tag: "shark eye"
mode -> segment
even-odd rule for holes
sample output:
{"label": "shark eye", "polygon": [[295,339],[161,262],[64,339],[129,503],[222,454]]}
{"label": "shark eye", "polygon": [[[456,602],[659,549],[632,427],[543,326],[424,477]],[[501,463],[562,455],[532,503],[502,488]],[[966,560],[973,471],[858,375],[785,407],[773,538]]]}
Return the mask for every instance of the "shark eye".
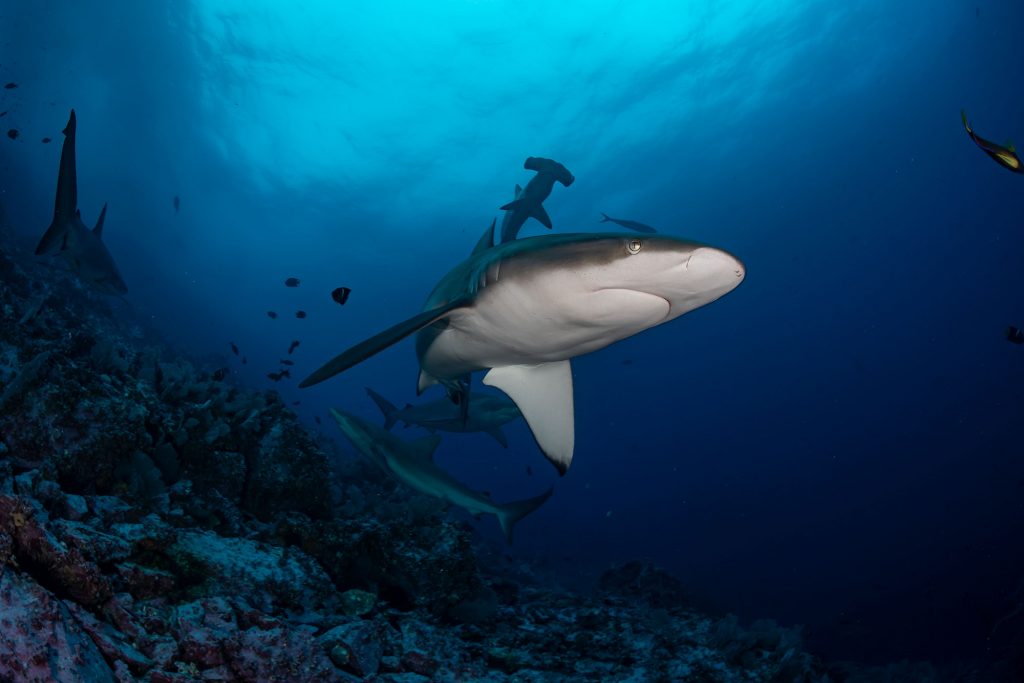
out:
{"label": "shark eye", "polygon": [[640,252],[642,248],[642,242],[639,238],[634,238],[627,241],[625,246],[628,253],[632,254],[636,254]]}

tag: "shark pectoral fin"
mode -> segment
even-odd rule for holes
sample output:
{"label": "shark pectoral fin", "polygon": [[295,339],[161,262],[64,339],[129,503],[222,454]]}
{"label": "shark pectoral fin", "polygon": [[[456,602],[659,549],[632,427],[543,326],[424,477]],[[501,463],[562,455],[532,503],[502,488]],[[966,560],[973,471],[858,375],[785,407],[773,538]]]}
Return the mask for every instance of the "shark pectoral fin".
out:
{"label": "shark pectoral fin", "polygon": [[98,238],[102,239],[102,234],[107,208],[107,203],[104,203],[99,217],[95,226],[93,230],[93,234]]}
{"label": "shark pectoral fin", "polygon": [[538,204],[530,215],[549,229],[553,229],[553,225],[549,216],[542,205]]}
{"label": "shark pectoral fin", "polygon": [[508,449],[508,442],[506,437],[504,433],[500,427],[496,427],[485,432],[492,437],[504,448]]}
{"label": "shark pectoral fin", "polygon": [[493,236],[496,224],[496,219],[492,219],[492,224],[485,232],[478,241],[473,250],[472,253],[474,255],[487,250],[494,246]]}
{"label": "shark pectoral fin", "polygon": [[66,246],[67,230],[66,224],[59,224],[56,217],[44,234],[37,246],[34,252],[36,256],[44,255],[54,251],[62,250]]}
{"label": "shark pectoral fin", "polygon": [[501,389],[516,403],[544,454],[563,476],[571,463],[574,447],[574,411],[571,366],[569,360],[564,360],[536,365],[517,365],[492,368],[484,377],[483,383]]}
{"label": "shark pectoral fin", "polygon": [[434,453],[441,441],[441,437],[436,435],[430,435],[414,440],[408,444],[410,448],[416,455],[427,459],[433,461],[433,457]]}
{"label": "shark pectoral fin", "polygon": [[520,206],[521,200],[517,199],[504,205],[498,208],[499,210],[510,211],[514,210]]}
{"label": "shark pectoral fin", "polygon": [[537,509],[550,498],[553,493],[553,487],[544,493],[535,497],[502,505],[498,505],[495,513],[498,519],[508,543],[512,542],[514,527],[517,522]]}
{"label": "shark pectoral fin", "polygon": [[424,390],[431,386],[438,384],[438,380],[421,369],[418,376],[416,392],[418,397]]}
{"label": "shark pectoral fin", "polygon": [[307,377],[299,384],[299,388],[306,388],[321,382],[359,363],[445,316],[454,310],[469,305],[471,298],[459,298],[444,305],[421,313],[405,321],[401,322],[354,346],[334,358]]}

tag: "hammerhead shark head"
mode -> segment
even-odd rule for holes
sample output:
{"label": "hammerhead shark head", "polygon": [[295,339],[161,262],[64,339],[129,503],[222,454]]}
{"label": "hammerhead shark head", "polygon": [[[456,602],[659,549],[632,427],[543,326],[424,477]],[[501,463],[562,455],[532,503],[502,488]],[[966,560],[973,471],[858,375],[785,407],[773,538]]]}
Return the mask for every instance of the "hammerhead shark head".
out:
{"label": "hammerhead shark head", "polygon": [[527,218],[532,217],[539,221],[548,229],[552,229],[552,222],[543,206],[543,202],[550,194],[556,181],[568,187],[576,180],[564,165],[553,160],[538,157],[528,157],[524,164],[524,169],[538,171],[520,193],[517,186],[516,199],[499,208],[508,212],[502,226],[500,242],[507,242],[515,239]]}
{"label": "hammerhead shark head", "polygon": [[502,504],[496,503],[484,494],[469,489],[434,463],[433,454],[440,441],[440,437],[432,435],[410,443],[400,439],[383,428],[341,410],[332,409],[331,413],[341,430],[361,454],[398,481],[418,491],[461,507],[474,515],[489,513],[497,517],[507,541],[511,543],[515,524],[541,506],[552,495],[553,489],[533,498]]}
{"label": "hammerhead shark head", "polygon": [[732,255],[717,248],[664,235],[644,236],[610,233],[550,234],[490,246],[487,232],[471,256],[444,275],[427,299],[422,312],[348,349],[305,378],[298,386],[308,387],[328,379],[414,333],[420,369],[418,391],[438,382],[447,388],[465,381],[473,371],[488,370],[483,383],[501,389],[517,404],[544,454],[563,475],[570,465],[574,448],[574,411],[570,358],[597,350],[714,301],[736,288],[745,277],[744,265]]}
{"label": "hammerhead shark head", "polygon": [[505,449],[509,446],[501,426],[519,417],[521,413],[515,403],[505,396],[492,394],[475,394],[471,401],[466,401],[467,413],[465,421],[459,408],[446,398],[441,398],[416,406],[408,404],[400,410],[382,396],[368,387],[367,392],[383,414],[385,419],[384,428],[389,429],[398,421],[404,422],[406,426],[416,425],[433,432],[437,430],[453,432],[485,432],[499,442]]}
{"label": "hammerhead shark head", "polygon": [[77,204],[77,181],[75,148],[76,132],[76,115],[72,108],[68,122],[63,132],[65,137],[61,154],[53,220],[34,251],[37,256],[58,252],[82,281],[107,294],[122,295],[127,293],[127,287],[120,274],[113,259],[102,240],[102,234],[107,207],[105,203],[95,226],[91,231],[83,222]]}

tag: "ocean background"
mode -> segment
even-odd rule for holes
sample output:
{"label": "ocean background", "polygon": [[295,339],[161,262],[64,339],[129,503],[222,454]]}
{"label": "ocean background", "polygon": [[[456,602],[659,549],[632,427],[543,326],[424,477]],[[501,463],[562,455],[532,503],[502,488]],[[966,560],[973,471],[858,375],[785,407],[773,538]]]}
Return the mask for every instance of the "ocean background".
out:
{"label": "ocean background", "polygon": [[[104,238],[130,289],[122,315],[137,316],[193,357],[227,363],[241,384],[277,390],[312,427],[343,441],[325,415],[331,405],[380,420],[363,387],[372,387],[398,405],[415,400],[416,357],[410,340],[315,388],[299,391],[295,381],[350,345],[418,312],[434,283],[467,254],[514,189],[533,175],[521,167],[528,155],[555,158],[574,172],[576,183],[555,189],[545,205],[558,233],[600,230],[600,211],[727,249],[744,261],[748,275],[739,289],[706,308],[574,362],[577,454],[568,475],[558,478],[521,422],[510,426],[508,451],[484,434],[444,436],[438,461],[463,481],[502,500],[534,495],[554,483],[555,497],[521,524],[509,549],[492,518],[480,521],[477,543],[543,568],[562,585],[585,585],[613,562],[646,557],[679,576],[695,601],[716,612],[804,625],[806,647],[829,658],[867,661],[981,659],[995,655],[1024,600],[1024,350],[1006,341],[1006,326],[1024,326],[1024,179],[997,166],[970,142],[959,120],[963,108],[986,139],[1024,138],[1023,2],[1008,1],[537,2],[90,2],[9,0],[0,7],[0,81],[18,85],[0,92],[0,128],[21,134],[0,139],[0,199],[15,237],[31,248],[50,222],[62,129],[72,106],[78,115],[79,203],[88,225],[109,200]],[[292,381],[268,381],[292,340],[300,340]],[[329,297],[338,285],[353,289],[344,308]],[[547,232],[531,220],[522,235]]]}

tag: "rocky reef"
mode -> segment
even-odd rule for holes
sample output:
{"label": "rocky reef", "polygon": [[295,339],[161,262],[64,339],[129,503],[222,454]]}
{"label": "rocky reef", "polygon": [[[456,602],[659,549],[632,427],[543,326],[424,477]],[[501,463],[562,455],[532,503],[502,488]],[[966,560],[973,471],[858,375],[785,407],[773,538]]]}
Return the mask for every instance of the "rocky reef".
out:
{"label": "rocky reef", "polygon": [[[303,425],[275,394],[236,386],[229,376],[185,359],[112,312],[112,305],[82,289],[73,279],[0,251],[0,681],[394,681],[862,681],[863,672],[830,670],[802,649],[799,633],[766,621],[744,628],[733,618],[708,618],[691,607],[679,582],[649,564],[633,563],[607,571],[596,590],[574,595],[531,580],[528,574],[487,571],[475,554],[470,530],[448,519],[436,500],[408,494],[362,463],[339,455]],[[918,670],[905,679],[886,673],[886,680],[931,680],[932,671]]]}

